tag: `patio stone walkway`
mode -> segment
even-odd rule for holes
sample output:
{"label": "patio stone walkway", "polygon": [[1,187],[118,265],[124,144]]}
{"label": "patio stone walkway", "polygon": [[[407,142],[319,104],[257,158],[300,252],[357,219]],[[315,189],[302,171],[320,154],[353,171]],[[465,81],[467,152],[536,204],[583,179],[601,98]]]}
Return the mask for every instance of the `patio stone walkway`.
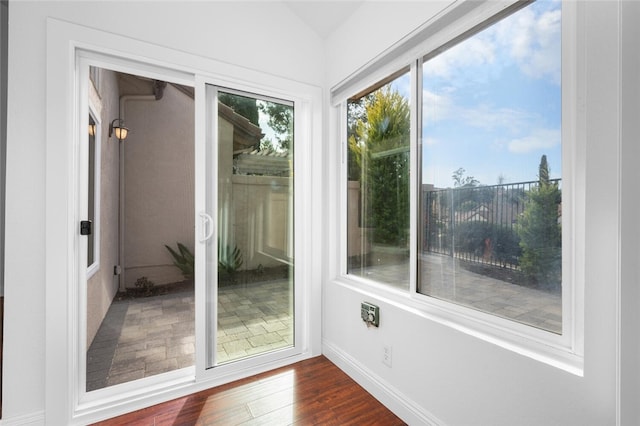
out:
{"label": "patio stone walkway", "polygon": [[[471,272],[459,266],[459,261],[449,256],[430,254],[420,254],[422,277],[427,277],[421,291],[436,298],[449,301],[555,333],[562,333],[562,306],[560,293],[525,287]],[[362,275],[370,279],[385,283],[404,290],[409,290],[409,263],[375,266],[364,268]]]}
{"label": "patio stone walkway", "polygon": [[[194,365],[195,347],[195,316],[193,291],[175,293],[113,302],[87,353],[87,391],[98,389]],[[293,344],[293,324],[289,281],[281,280],[224,287],[220,289],[218,301],[218,331],[217,362],[222,363],[243,358],[257,353],[289,346]]]}
{"label": "patio stone walkway", "polygon": [[[109,310],[87,354],[87,391],[93,390],[193,365],[195,350],[194,325],[194,297],[192,291],[138,299],[115,301]],[[421,289],[432,296],[556,333],[561,333],[562,314],[560,294],[524,287],[471,272],[459,266],[458,261],[448,256],[421,254],[422,275],[431,278]],[[285,280],[222,287],[218,299],[218,323],[217,362],[223,363],[243,358],[260,352],[287,347],[293,344],[293,326],[290,284]],[[370,279],[391,284],[408,290],[408,264],[370,266],[363,270],[363,275]]]}

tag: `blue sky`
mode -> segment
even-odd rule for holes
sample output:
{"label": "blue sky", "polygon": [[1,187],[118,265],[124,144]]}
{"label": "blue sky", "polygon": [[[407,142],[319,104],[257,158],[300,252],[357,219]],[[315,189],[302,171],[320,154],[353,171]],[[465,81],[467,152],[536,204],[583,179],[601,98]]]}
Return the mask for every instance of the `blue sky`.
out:
{"label": "blue sky", "polygon": [[[454,186],[451,176],[460,166],[486,186],[496,184],[502,175],[505,183],[536,180],[541,156],[547,154],[551,177],[561,177],[561,103],[560,84],[561,66],[560,37],[560,2],[540,0],[530,5],[426,62],[423,69],[423,183],[431,183],[440,188]],[[408,74],[393,83],[404,94],[408,86]]]}

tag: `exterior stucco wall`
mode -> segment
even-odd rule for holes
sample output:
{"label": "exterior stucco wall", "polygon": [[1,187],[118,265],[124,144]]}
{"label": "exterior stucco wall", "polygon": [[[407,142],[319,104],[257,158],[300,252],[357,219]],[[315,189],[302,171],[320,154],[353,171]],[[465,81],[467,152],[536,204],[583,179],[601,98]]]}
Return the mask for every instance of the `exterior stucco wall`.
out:
{"label": "exterior stucco wall", "polygon": [[161,100],[131,100],[126,103],[125,121],[131,132],[125,141],[125,191],[124,270],[126,287],[134,287],[136,279],[145,276],[157,285],[166,284],[185,280],[180,271],[175,267],[165,244],[175,248],[177,242],[184,244],[193,252],[194,240],[194,100],[168,84]]}
{"label": "exterior stucco wall", "polygon": [[119,153],[118,141],[114,138],[108,138],[109,123],[118,113],[118,84],[116,75],[113,71],[101,70],[97,94],[97,98],[92,101],[100,114],[101,137],[100,168],[100,250],[99,269],[87,280],[87,347],[89,347],[118,289],[118,282],[117,277],[113,272],[114,266],[118,264],[118,239]]}

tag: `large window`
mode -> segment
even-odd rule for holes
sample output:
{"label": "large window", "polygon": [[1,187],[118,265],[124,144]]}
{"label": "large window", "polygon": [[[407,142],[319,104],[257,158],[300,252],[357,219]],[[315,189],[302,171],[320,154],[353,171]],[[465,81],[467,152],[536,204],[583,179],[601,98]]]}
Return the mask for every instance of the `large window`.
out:
{"label": "large window", "polygon": [[347,267],[348,273],[409,290],[409,207],[409,164],[410,140],[409,73],[405,72],[401,76],[364,95],[350,99],[347,105],[348,159],[347,232],[348,256]]}
{"label": "large window", "polygon": [[[563,334],[562,227],[562,181],[561,2],[537,2],[527,5],[517,4],[501,19],[496,18],[435,49],[428,50],[407,69],[379,82],[347,101],[347,199],[346,274],[412,291],[416,300],[444,301],[559,335]],[[415,144],[410,143],[412,131],[416,133]],[[419,96],[412,104],[409,93]],[[412,221],[411,208],[416,212]]]}
{"label": "large window", "polygon": [[560,2],[536,2],[434,57],[425,59],[422,69],[422,135],[418,273],[418,289],[421,293],[467,306],[557,333],[561,332],[561,103]]}

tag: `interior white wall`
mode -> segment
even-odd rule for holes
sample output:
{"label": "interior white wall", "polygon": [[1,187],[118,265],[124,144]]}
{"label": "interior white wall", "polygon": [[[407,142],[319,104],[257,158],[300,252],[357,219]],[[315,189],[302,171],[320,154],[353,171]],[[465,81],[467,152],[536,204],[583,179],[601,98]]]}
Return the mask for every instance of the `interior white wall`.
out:
{"label": "interior white wall", "polygon": [[330,88],[335,85],[379,55],[403,38],[446,8],[452,2],[444,0],[435,0],[431,1],[373,1],[363,2],[356,12],[351,16],[325,40],[326,58],[326,70],[327,86]]}
{"label": "interior white wall", "polygon": [[[589,91],[581,93],[581,103],[587,118],[584,131],[588,145],[587,236],[585,378],[579,378],[434,323],[410,311],[380,301],[383,323],[379,330],[364,329],[357,312],[363,295],[327,280],[324,298],[324,338],[335,354],[354,360],[447,424],[500,424],[615,424],[618,318],[622,313],[629,335],[638,335],[636,316],[623,314],[639,311],[638,300],[625,299],[620,312],[617,305],[619,235],[633,235],[638,220],[625,212],[620,222],[620,202],[638,212],[636,186],[623,183],[620,194],[617,180],[620,170],[617,148],[620,100],[619,73],[623,73],[622,83],[636,80],[631,63],[620,64],[617,3],[586,3],[588,13],[582,27],[589,37],[586,47]],[[45,345],[45,252],[44,248],[45,166],[46,17],[50,16],[299,81],[331,87],[436,13],[442,2],[366,3],[324,43],[283,6],[271,3],[27,2],[14,1],[10,3],[8,113],[6,269],[5,273],[6,293],[3,413],[6,420],[25,424],[39,420],[44,409]],[[636,291],[638,246],[631,244],[622,259],[622,289]],[[623,366],[634,373],[629,380],[631,392],[638,387],[637,337]],[[322,228],[331,231],[337,212],[334,191],[325,194],[328,213]],[[377,354],[382,342],[393,344],[393,369],[384,368]],[[325,246],[326,262],[335,273],[333,252],[337,242],[333,232]],[[625,178],[637,178],[637,168],[631,156],[622,157]],[[630,111],[625,122],[631,135],[637,134],[637,120]],[[622,154],[634,154],[634,140],[622,137]],[[638,27],[638,16],[623,14],[629,28]],[[623,42],[636,46],[630,35],[623,34]],[[638,400],[630,392],[627,407]],[[365,31],[378,25],[385,31]],[[337,140],[333,131],[327,142]],[[327,151],[337,154],[335,145]],[[623,113],[630,103],[622,103]],[[247,28],[240,32],[240,22]]]}
{"label": "interior white wall", "polygon": [[213,2],[77,2],[15,1],[10,4],[8,95],[7,229],[6,244],[9,249],[6,258],[6,295],[3,395],[3,416],[6,421],[25,423],[42,421],[45,404],[45,270],[45,158],[47,147],[45,142],[46,48],[46,19],[50,17],[122,35],[223,62],[314,85],[320,87],[324,78],[322,41],[283,5],[277,3]]}
{"label": "interior white wall", "polygon": [[[635,179],[620,187],[620,152],[637,153],[635,126],[629,116],[638,115],[633,91],[626,95],[627,102],[621,105],[622,93],[626,93],[625,83],[637,83],[637,52],[622,60],[620,35],[624,45],[634,43],[632,25],[638,26],[639,15],[624,14],[628,33],[620,34],[620,2],[580,2],[578,25],[578,142],[586,145],[586,228],[578,231],[585,239],[586,250],[585,289],[585,338],[584,377],[579,377],[435,322],[416,311],[369,290],[343,284],[331,279],[324,281],[323,332],[324,352],[386,403],[411,420],[453,425],[616,425],[619,402],[630,420],[638,415],[631,400],[637,400],[638,378],[638,332],[637,268],[638,246],[635,240],[637,223],[630,215],[637,211],[637,167],[627,169],[624,175]],[[328,86],[334,86],[424,21],[433,5],[398,4],[394,7],[372,2],[366,4],[326,41]],[[339,206],[336,199],[341,183],[337,178],[340,154],[338,142],[329,147],[329,163],[336,168],[326,172],[330,182],[326,228],[329,235],[325,253],[332,277],[338,274],[339,232]],[[379,328],[367,328],[358,316],[362,300],[380,305],[381,324]],[[329,133],[334,141],[340,141],[337,112],[330,108],[326,112],[332,121]],[[393,368],[382,364],[382,345],[392,345]],[[620,107],[627,118],[628,137],[621,139]],[[618,379],[626,372],[631,373],[619,401]],[[620,345],[628,347],[622,373],[619,369]],[[619,235],[629,235],[624,246],[630,250],[619,256]],[[624,313],[627,336],[619,337],[619,319]],[[636,163],[637,156],[624,156],[622,165]],[[619,289],[627,290],[623,295],[623,311],[619,306]],[[388,38],[376,31],[363,29],[385,28]],[[631,213],[623,213],[619,207],[622,200]],[[620,261],[626,274],[620,277]],[[628,77],[621,82],[620,73]],[[627,220],[620,221],[621,212]],[[416,18],[420,8],[424,13]],[[402,19],[392,19],[400,13]]]}
{"label": "interior white wall", "polygon": [[640,28],[638,21],[640,14],[640,2],[622,2],[620,18],[621,32],[621,85],[623,89],[621,95],[621,171],[622,193],[620,209],[621,213],[621,295],[621,325],[620,384],[621,401],[620,424],[627,425],[640,424],[640,407],[637,401],[640,394],[640,336],[638,332],[640,321],[640,310],[638,306],[640,295],[640,229],[637,225],[637,221],[640,216],[640,199],[637,186],[640,181],[640,168],[636,165],[640,154],[640,146],[637,142],[640,126],[638,115],[640,108],[640,52],[637,47],[640,36]]}

